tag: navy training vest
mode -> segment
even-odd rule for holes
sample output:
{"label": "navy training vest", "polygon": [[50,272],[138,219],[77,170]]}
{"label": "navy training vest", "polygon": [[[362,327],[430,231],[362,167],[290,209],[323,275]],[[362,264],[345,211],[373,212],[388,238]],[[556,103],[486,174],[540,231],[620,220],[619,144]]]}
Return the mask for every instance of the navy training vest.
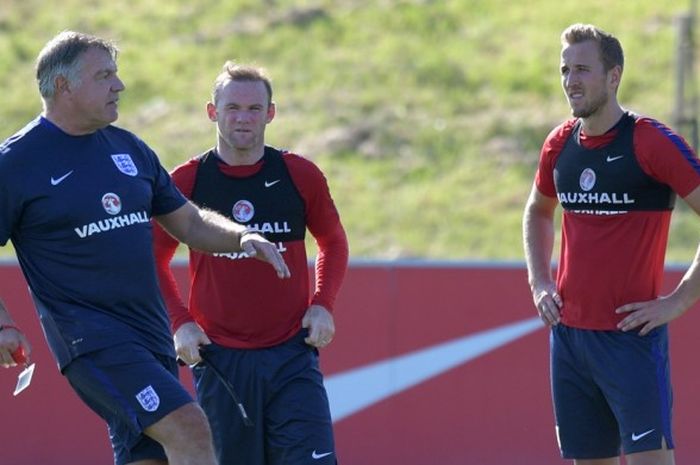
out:
{"label": "navy training vest", "polygon": [[635,116],[626,111],[615,127],[618,132],[611,143],[601,148],[590,149],[582,146],[580,142],[581,120],[576,122],[556,162],[554,170],[554,180],[558,197],[563,208],[569,211],[592,213],[610,213],[632,211],[660,211],[673,209],[675,202],[675,194],[669,186],[655,180],[643,171],[635,156],[633,140]]}
{"label": "navy training vest", "polygon": [[270,242],[284,242],[304,239],[306,230],[304,201],[293,182],[282,156],[282,152],[270,146],[266,146],[263,158],[263,167],[256,173],[247,177],[230,177],[221,172],[218,165],[220,161],[213,149],[201,156],[197,171],[191,200],[201,207],[216,211],[251,229],[258,229]]}

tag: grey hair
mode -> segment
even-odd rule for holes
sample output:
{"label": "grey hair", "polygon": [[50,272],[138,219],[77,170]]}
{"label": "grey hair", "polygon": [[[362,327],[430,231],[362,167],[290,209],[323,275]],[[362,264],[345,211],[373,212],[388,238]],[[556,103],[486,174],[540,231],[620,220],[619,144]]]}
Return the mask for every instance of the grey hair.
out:
{"label": "grey hair", "polygon": [[57,77],[62,76],[71,84],[78,84],[82,56],[89,48],[96,48],[107,52],[116,61],[119,51],[115,44],[107,40],[84,33],[66,30],[58,34],[46,44],[37,57],[36,66],[36,78],[41,96],[45,99],[51,99],[55,93],[55,81]]}
{"label": "grey hair", "polygon": [[260,81],[264,84],[268,94],[268,105],[272,104],[272,97],[273,93],[272,89],[271,80],[263,68],[246,65],[241,65],[232,61],[228,61],[222,66],[222,71],[216,78],[212,91],[212,102],[216,105],[221,90],[229,81],[246,82],[255,82]]}

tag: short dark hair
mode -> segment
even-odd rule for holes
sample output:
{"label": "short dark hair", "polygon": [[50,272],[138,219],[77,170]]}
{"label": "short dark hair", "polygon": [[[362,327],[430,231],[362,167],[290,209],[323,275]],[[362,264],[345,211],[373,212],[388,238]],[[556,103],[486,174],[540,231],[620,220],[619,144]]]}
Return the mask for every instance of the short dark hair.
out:
{"label": "short dark hair", "polygon": [[43,98],[53,98],[55,91],[55,78],[61,75],[73,84],[79,82],[78,72],[80,68],[82,54],[92,47],[106,51],[116,61],[119,51],[117,47],[110,41],[84,33],[66,30],[58,34],[46,44],[37,57],[36,68],[36,77],[40,93]]}
{"label": "short dark hair", "polygon": [[263,68],[249,65],[241,65],[229,60],[222,66],[222,71],[216,78],[212,91],[212,100],[216,106],[221,89],[230,81],[247,82],[255,82],[260,81],[265,85],[268,95],[268,105],[272,103],[273,90],[272,89],[271,80]]}
{"label": "short dark hair", "polygon": [[608,71],[614,67],[619,66],[624,70],[624,53],[620,41],[611,34],[604,31],[594,25],[577,23],[569,26],[562,32],[561,37],[562,45],[571,45],[591,40],[597,44],[605,71]]}

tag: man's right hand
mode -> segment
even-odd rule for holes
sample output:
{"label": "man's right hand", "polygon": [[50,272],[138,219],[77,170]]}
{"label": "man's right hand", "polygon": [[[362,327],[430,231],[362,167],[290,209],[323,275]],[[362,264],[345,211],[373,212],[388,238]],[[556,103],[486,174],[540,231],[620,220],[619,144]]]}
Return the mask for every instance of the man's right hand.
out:
{"label": "man's right hand", "polygon": [[180,326],[175,333],[173,338],[177,357],[188,365],[195,365],[201,361],[199,350],[200,346],[211,344],[211,341],[198,324],[194,322],[189,322]]}
{"label": "man's right hand", "polygon": [[533,299],[539,315],[542,320],[546,325],[553,326],[558,324],[560,320],[560,310],[563,305],[563,302],[561,297],[556,290],[556,285],[552,282],[542,286],[536,286],[532,288]]}
{"label": "man's right hand", "polygon": [[[14,327],[10,327],[9,326],[0,330],[0,365],[5,368],[15,366],[21,362],[26,364],[29,363],[29,357],[31,353],[31,346],[25,336],[18,330]],[[24,360],[17,360],[11,355],[14,353],[24,355]]]}
{"label": "man's right hand", "polygon": [[242,235],[240,242],[240,247],[247,255],[269,263],[274,269],[280,279],[285,279],[291,276],[290,271],[281,254],[274,243],[269,242],[265,237],[260,234],[253,231],[248,231]]}

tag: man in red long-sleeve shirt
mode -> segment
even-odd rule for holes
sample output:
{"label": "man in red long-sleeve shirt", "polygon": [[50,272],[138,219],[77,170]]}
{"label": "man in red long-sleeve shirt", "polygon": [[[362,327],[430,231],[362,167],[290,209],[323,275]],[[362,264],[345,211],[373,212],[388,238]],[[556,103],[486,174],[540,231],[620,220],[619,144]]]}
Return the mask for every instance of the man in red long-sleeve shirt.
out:
{"label": "man in red long-sleeve shirt", "polygon": [[[625,66],[621,42],[614,36],[590,24],[573,24],[563,31],[560,67],[562,87],[574,117],[553,128],[543,144],[533,186],[523,214],[523,235],[529,283],[539,316],[550,328],[550,372],[557,436],[562,458],[573,459],[575,465],[618,465],[623,454],[628,465],[671,465],[675,464],[672,428],[672,390],[670,370],[668,323],[679,317],[700,299],[700,248],[678,286],[669,295],[661,296],[665,255],[672,211],[678,195],[700,216],[700,159],[680,136],[659,121],[624,109],[616,99]],[[556,281],[552,275],[551,259],[554,242],[556,205],[562,205],[561,249]]]}
{"label": "man in red long-sleeve shirt", "polygon": [[[161,286],[173,325],[176,352],[183,361],[194,366],[193,371],[198,398],[208,416],[213,431],[218,458],[221,464],[269,465],[274,464],[336,464],[332,426],[328,402],[318,362],[318,348],[324,347],[334,338],[333,306],[347,267],[348,247],[346,235],[322,172],[309,160],[264,144],[264,131],[276,114],[270,81],[261,69],[227,62],[216,80],[207,111],[209,119],[217,124],[217,146],[176,168],[171,176],[184,195],[200,206],[227,215],[252,230],[258,230],[277,245],[291,271],[290,279],[279,279],[272,269],[242,253],[207,255],[191,249],[189,263],[191,283],[189,302],[184,304],[168,264],[179,243],[159,228],[155,234],[155,252]],[[200,348],[223,371],[240,396],[254,426],[245,427],[234,403],[207,363],[201,363]],[[308,228],[318,245],[315,291],[311,296],[304,237]]]}

